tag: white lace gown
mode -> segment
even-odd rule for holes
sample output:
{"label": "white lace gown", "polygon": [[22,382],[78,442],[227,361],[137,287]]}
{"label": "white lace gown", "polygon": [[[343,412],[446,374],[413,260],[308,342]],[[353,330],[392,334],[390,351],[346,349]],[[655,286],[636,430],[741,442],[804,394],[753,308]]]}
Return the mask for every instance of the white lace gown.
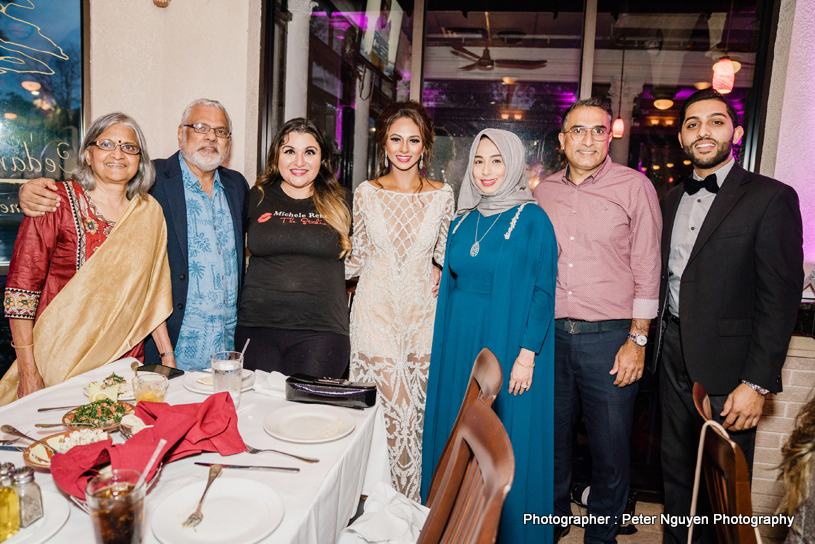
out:
{"label": "white lace gown", "polygon": [[353,250],[346,260],[346,278],[359,277],[350,320],[351,359],[349,376],[353,380],[376,384],[384,410],[393,487],[413,500],[420,501],[421,465],[421,450],[427,382],[437,299],[432,294],[432,260],[442,266],[449,225],[454,213],[453,191],[447,184],[440,190],[416,194],[387,191],[366,181],[359,185],[354,194]]}

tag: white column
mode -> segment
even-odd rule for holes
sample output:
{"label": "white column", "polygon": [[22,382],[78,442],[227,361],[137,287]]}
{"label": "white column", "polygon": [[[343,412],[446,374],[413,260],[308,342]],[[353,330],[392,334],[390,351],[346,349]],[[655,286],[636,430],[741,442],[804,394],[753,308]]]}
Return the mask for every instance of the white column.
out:
{"label": "white column", "polygon": [[355,100],[354,149],[353,158],[354,156],[352,181],[354,190],[361,183],[366,180],[367,174],[367,166],[369,131],[368,122],[369,118],[372,81],[372,72],[366,69],[360,85],[357,89]]}
{"label": "white column", "polygon": [[307,117],[307,102],[309,58],[309,26],[311,11],[317,4],[311,0],[289,0],[288,8],[293,16],[287,26],[285,89],[284,121],[297,117]]}

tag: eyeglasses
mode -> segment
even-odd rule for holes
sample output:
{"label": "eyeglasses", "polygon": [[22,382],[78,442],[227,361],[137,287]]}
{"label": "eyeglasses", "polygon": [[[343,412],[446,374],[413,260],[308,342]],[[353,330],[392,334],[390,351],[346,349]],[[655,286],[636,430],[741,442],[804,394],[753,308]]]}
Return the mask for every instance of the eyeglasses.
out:
{"label": "eyeglasses", "polygon": [[591,127],[592,128],[578,126],[564,132],[569,134],[574,142],[582,142],[584,139],[586,134],[590,133],[594,142],[601,142],[607,140],[610,131],[605,127],[601,126]]}
{"label": "eyeglasses", "polygon": [[219,127],[213,128],[206,124],[202,123],[197,123],[193,124],[186,124],[182,126],[192,128],[196,133],[203,134],[208,134],[212,130],[214,130],[217,137],[226,139],[230,137],[231,133],[227,129],[223,127]]}
{"label": "eyeglasses", "polygon": [[103,140],[98,140],[89,144],[97,147],[101,150],[109,152],[114,151],[117,147],[121,147],[122,152],[129,155],[136,155],[140,154],[140,150],[139,146],[132,144],[118,144],[110,140],[105,139]]}

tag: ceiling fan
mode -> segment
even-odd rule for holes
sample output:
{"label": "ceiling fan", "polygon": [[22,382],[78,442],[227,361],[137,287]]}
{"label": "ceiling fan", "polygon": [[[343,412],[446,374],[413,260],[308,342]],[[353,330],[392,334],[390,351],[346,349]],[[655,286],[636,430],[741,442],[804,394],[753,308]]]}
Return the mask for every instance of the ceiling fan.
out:
{"label": "ceiling fan", "polygon": [[494,69],[495,67],[517,69],[530,69],[544,68],[547,64],[546,60],[495,59],[491,59],[489,48],[491,44],[491,37],[488,13],[485,12],[487,31],[487,45],[480,56],[459,44],[452,44],[453,54],[475,61],[474,62],[459,69],[465,71],[470,71],[476,69],[487,71]]}

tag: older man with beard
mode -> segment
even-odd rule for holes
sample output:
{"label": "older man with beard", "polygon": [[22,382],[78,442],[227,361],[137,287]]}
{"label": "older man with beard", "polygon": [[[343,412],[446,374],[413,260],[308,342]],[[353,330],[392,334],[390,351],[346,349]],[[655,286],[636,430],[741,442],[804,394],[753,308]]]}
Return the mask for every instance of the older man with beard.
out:
{"label": "older man with beard", "polygon": [[[169,158],[155,160],[156,181],[151,194],[162,205],[168,229],[168,258],[171,270],[174,312],[166,323],[174,349],[177,367],[186,370],[208,367],[210,355],[215,352],[234,349],[234,334],[237,318],[237,306],[243,272],[245,204],[249,186],[241,173],[219,166],[228,155],[231,141],[232,123],[223,105],[213,100],[199,98],[186,107],[178,130],[179,152]],[[26,183],[20,190],[20,206],[27,216],[37,216],[53,211],[58,204],[53,180],[41,179]],[[159,353],[151,339],[145,343],[145,363],[159,363],[174,352]]]}
{"label": "older man with beard", "polygon": [[[681,516],[689,515],[701,419],[694,406],[692,391],[694,382],[702,383],[709,395],[714,419],[722,424],[742,450],[751,469],[757,428],[766,395],[781,391],[781,372],[796,319],[803,281],[802,222],[796,191],[784,183],[744,170],[733,157],[733,147],[743,135],[735,109],[722,94],[708,88],[691,95],[681,107],[679,141],[693,165],[693,174],[662,198],[663,223],[659,329],[660,394],[663,410],[662,444],[661,449],[666,515]],[[687,526],[665,527],[664,542],[677,544],[687,542]],[[694,531],[695,541],[716,543],[714,525],[699,525]],[[709,514],[704,489],[697,514]]]}

